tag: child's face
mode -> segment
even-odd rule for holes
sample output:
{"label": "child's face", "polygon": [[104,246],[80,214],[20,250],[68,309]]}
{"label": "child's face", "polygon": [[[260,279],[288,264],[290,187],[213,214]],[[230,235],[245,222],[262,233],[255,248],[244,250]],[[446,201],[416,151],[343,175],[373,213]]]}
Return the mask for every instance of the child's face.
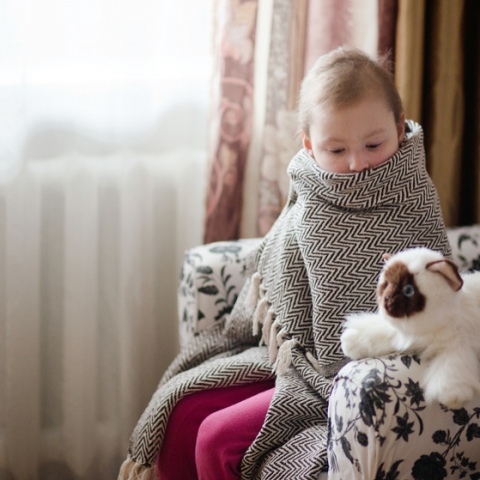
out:
{"label": "child's face", "polygon": [[384,102],[378,99],[366,99],[353,106],[337,109],[332,109],[319,107],[314,113],[313,121],[307,134],[302,134],[303,146],[323,170],[335,173],[353,173],[372,168],[388,160],[398,149],[404,137],[404,117],[403,113],[400,124],[396,125],[394,115]]}

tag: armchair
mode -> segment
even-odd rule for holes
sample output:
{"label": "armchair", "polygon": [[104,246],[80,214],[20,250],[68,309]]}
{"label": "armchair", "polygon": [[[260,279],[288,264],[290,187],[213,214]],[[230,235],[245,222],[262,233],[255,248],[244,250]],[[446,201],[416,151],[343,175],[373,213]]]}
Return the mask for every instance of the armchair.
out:
{"label": "armchair", "polygon": [[[411,471],[413,478],[480,478],[480,394],[461,410],[451,411],[438,404],[426,407],[418,380],[421,369],[420,360],[414,356],[388,357],[350,362],[340,371],[335,379],[329,406],[330,437],[329,442],[329,479],[372,478],[378,479],[399,478],[400,472]],[[178,291],[180,341],[182,348],[203,330],[210,328],[230,312],[244,282],[246,271],[246,257],[259,243],[261,239],[245,239],[234,241],[218,242],[193,248],[186,252],[182,266]],[[480,270],[480,225],[449,229],[448,236],[453,250],[453,259],[462,271]]]}

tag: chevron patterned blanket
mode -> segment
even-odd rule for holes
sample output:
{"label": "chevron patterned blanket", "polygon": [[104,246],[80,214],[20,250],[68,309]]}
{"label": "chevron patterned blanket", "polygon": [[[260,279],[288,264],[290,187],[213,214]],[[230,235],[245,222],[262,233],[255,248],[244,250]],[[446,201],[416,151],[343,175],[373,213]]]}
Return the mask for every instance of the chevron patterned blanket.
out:
{"label": "chevron patterned blanket", "polygon": [[288,165],[291,184],[289,199],[280,217],[264,239],[251,263],[251,273],[228,320],[202,335],[173,362],[132,434],[128,458],[123,465],[119,479],[155,479],[152,466],[160,448],[170,412],[181,398],[196,391],[269,379],[276,374],[276,389],[264,426],[242,461],[242,478],[284,479],[289,478],[317,479],[320,471],[326,468],[327,428],[326,412],[332,378],[346,360],[342,354],[339,340],[343,318],[348,313],[375,309],[375,286],[382,263],[382,254],[416,246],[426,246],[450,256],[450,251],[436,191],[426,171],[422,128],[417,124],[408,120],[405,139],[397,153],[386,162],[372,169],[356,174],[336,174],[323,171],[308,154],[301,150]]}

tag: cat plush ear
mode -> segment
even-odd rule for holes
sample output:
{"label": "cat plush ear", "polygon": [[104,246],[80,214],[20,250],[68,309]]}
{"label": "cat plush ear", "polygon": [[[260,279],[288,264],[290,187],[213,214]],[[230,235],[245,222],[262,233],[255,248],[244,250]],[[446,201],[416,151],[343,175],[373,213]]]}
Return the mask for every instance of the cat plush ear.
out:
{"label": "cat plush ear", "polygon": [[463,285],[463,280],[459,273],[458,268],[454,262],[448,259],[444,259],[430,262],[426,265],[426,269],[432,272],[438,273],[442,275],[450,286],[452,290],[457,291],[461,289]]}
{"label": "cat plush ear", "polygon": [[393,255],[389,253],[384,253],[382,256],[383,260],[386,262],[391,258],[392,258]]}

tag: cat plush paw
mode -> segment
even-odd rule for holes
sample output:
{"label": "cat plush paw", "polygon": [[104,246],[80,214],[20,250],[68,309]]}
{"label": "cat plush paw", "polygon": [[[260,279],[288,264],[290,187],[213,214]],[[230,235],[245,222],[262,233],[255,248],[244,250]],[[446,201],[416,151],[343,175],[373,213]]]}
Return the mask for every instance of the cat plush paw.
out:
{"label": "cat plush paw", "polygon": [[457,410],[465,406],[474,396],[474,389],[469,385],[461,385],[463,386],[456,385],[453,389],[452,386],[447,384],[442,387],[441,385],[437,385],[435,389],[429,388],[427,387],[425,393],[426,399],[429,404],[432,400],[436,400],[446,407],[453,410]]}
{"label": "cat plush paw", "polygon": [[381,356],[391,352],[394,348],[393,343],[397,334],[395,330],[376,313],[364,313],[360,314],[353,314],[346,317],[345,328],[340,339],[342,349],[345,355],[354,360],[369,357]]}
{"label": "cat plush paw", "polygon": [[355,327],[345,329],[341,336],[341,346],[343,351],[346,356],[354,360],[364,358],[369,355],[368,348],[360,339],[360,333]]}
{"label": "cat plush paw", "polygon": [[476,391],[480,391],[480,387],[478,363],[476,356],[470,350],[462,348],[462,343],[456,345],[453,341],[446,351],[439,352],[437,356],[427,361],[427,366],[424,375],[423,382],[425,394],[425,398],[427,402],[437,401],[450,409],[460,409],[472,399]]}

